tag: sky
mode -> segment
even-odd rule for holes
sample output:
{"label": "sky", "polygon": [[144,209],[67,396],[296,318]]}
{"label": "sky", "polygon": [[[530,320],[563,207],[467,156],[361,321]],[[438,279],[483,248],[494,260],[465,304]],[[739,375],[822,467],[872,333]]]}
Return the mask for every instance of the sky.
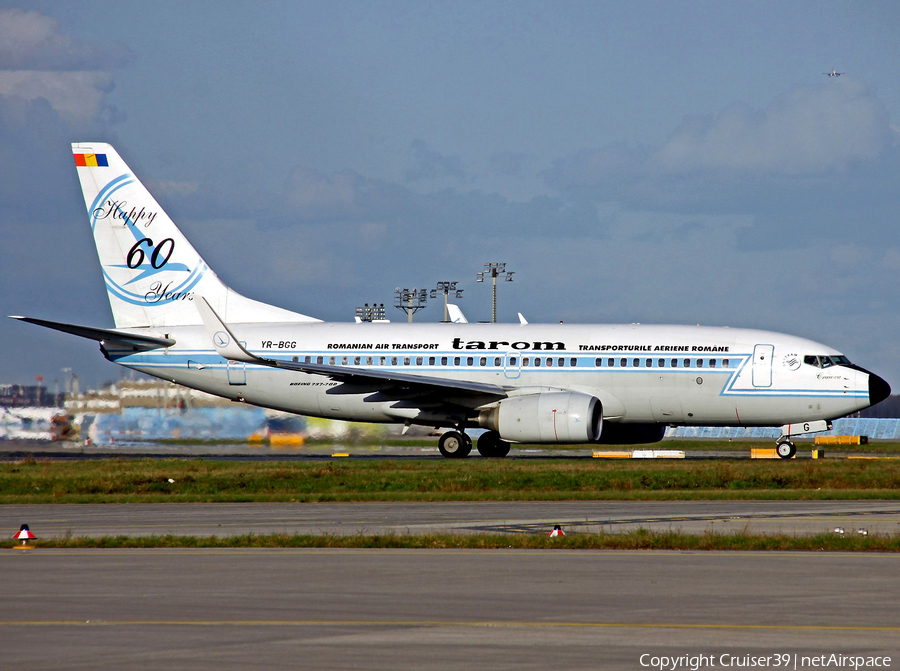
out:
{"label": "sky", "polygon": [[[471,322],[491,319],[491,285],[474,282],[486,262],[505,262],[515,281],[498,286],[498,320],[539,322],[704,324],[766,329],[803,336],[834,347],[900,389],[900,130],[900,39],[900,2],[654,2],[348,1],[30,2],[0,2],[0,305],[3,313],[104,327],[113,325],[69,145],[79,141],[110,141],[223,280],[246,296],[327,320],[352,321],[356,306],[374,302],[392,305],[396,288],[434,288],[439,281],[457,281],[464,292],[459,304]],[[49,387],[78,376],[83,389],[120,378],[123,370],[105,361],[94,343],[4,318],[0,322],[0,384],[31,383],[41,374]],[[440,321],[443,301],[433,299],[414,319]],[[389,306],[392,320],[406,316]]]}

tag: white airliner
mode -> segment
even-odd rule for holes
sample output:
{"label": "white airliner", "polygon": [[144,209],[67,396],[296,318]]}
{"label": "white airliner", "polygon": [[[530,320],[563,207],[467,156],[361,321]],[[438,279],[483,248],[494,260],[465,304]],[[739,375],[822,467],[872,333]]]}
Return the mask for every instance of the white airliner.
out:
{"label": "white airliner", "polygon": [[767,331],[702,326],[537,324],[403,323],[330,323],[246,298],[224,285],[110,144],[84,143],[71,145],[115,322],[113,330],[21,317],[17,319],[99,341],[102,353],[111,361],[154,376],[240,402],[307,415],[348,420],[450,428],[438,442],[444,457],[466,457],[472,449],[468,428],[485,428],[476,449],[487,457],[507,456],[511,443],[586,443],[629,444],[660,441],[668,425],[783,426],[777,452],[786,459],[796,453],[791,435],[827,430],[829,421],[877,403],[891,394],[888,384],[830,347],[802,338]]}
{"label": "white airliner", "polygon": [[834,70],[830,72],[822,73],[830,77],[837,77],[842,75],[846,73],[838,72]]}

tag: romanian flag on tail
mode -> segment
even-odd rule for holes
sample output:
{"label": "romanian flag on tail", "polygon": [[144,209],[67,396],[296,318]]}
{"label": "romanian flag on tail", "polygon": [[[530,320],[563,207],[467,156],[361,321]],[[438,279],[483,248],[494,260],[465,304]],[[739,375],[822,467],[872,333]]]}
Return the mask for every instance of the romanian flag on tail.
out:
{"label": "romanian flag on tail", "polygon": [[83,167],[108,167],[107,156],[106,154],[78,154],[74,154],[76,166]]}

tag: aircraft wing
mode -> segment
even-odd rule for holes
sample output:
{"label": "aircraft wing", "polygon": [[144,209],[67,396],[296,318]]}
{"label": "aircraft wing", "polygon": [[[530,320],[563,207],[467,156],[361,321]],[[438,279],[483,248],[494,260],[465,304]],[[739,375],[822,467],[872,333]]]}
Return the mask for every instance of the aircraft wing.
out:
{"label": "aircraft wing", "polygon": [[97,328],[57,322],[21,316],[9,316],[15,319],[100,342],[103,346],[110,346],[114,349],[131,349],[138,351],[169,347],[175,344],[175,340],[167,338],[134,334],[118,330]]}
{"label": "aircraft wing", "polygon": [[432,391],[441,391],[445,393],[450,390],[466,394],[503,398],[507,396],[507,390],[500,386],[487,383],[426,376],[381,370],[298,362],[257,356],[245,349],[205,299],[201,297],[199,301],[195,301],[204,323],[211,337],[217,352],[226,359],[277,368],[325,376],[338,381],[354,384],[374,383],[384,387],[399,387],[427,392]]}

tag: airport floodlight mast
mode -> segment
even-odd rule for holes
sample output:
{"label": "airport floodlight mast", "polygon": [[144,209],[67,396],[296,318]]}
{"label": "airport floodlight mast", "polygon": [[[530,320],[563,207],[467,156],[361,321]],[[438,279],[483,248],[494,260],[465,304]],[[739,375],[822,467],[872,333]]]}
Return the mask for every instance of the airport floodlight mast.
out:
{"label": "airport floodlight mast", "polygon": [[364,306],[356,308],[355,316],[360,322],[386,321],[386,313],[384,303],[378,304],[375,303],[371,304],[365,303]]}
{"label": "airport floodlight mast", "polygon": [[395,302],[394,307],[407,312],[409,322],[413,322],[413,314],[427,305],[428,292],[425,288],[420,290],[415,288],[411,289],[403,288],[395,288]]}
{"label": "airport floodlight mast", "polygon": [[492,323],[496,323],[497,319],[496,309],[497,299],[497,276],[503,276],[505,281],[509,282],[513,281],[512,276],[515,272],[506,270],[506,263],[485,263],[484,267],[484,271],[477,273],[476,282],[483,282],[486,276],[490,276],[492,280]]}
{"label": "airport floodlight mast", "polygon": [[448,303],[448,297],[451,292],[454,293],[456,299],[461,299],[462,297],[463,289],[457,289],[458,281],[438,281],[436,288],[431,290],[431,297],[432,299],[436,298],[439,294],[443,294],[444,300],[444,309],[443,322],[449,322]]}

